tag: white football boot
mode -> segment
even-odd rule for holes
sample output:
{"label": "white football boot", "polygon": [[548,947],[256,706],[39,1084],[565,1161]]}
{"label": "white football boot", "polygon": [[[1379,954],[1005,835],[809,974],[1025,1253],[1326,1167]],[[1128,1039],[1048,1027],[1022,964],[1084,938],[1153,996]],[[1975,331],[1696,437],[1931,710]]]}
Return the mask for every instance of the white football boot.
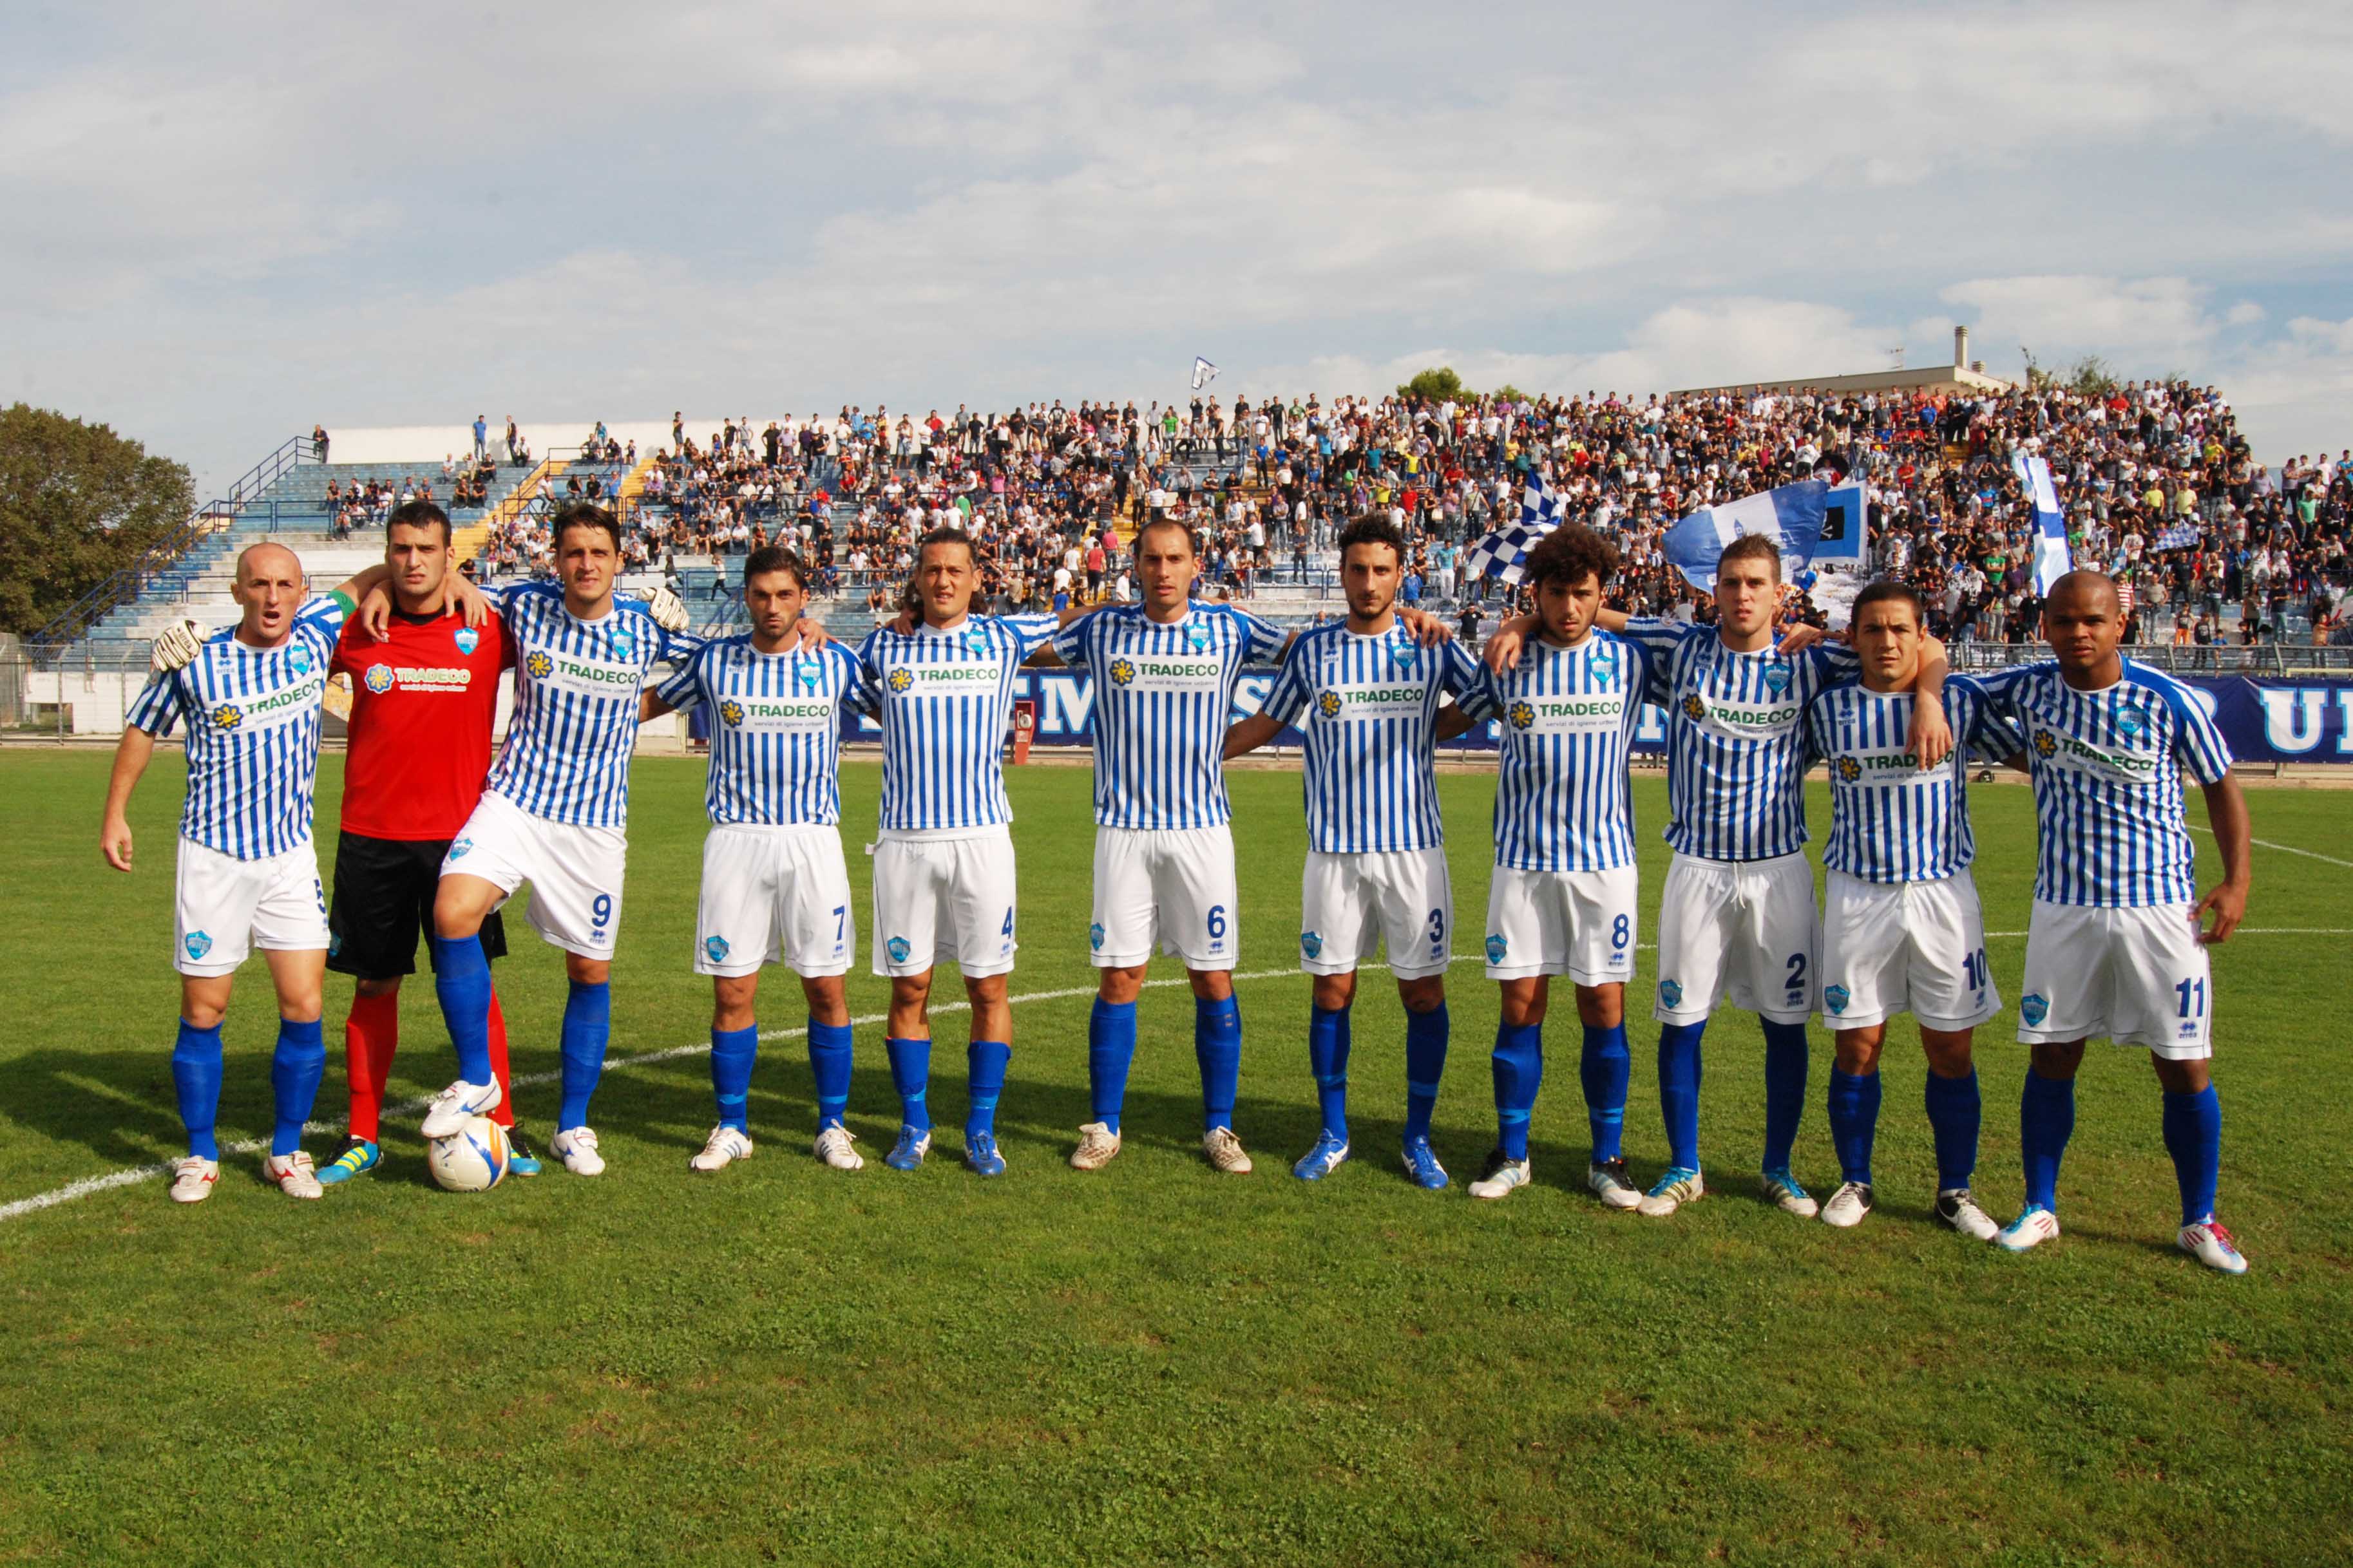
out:
{"label": "white football boot", "polygon": [[173,1162],[174,1177],[169,1192],[172,1201],[182,1204],[201,1203],[211,1194],[218,1177],[218,1164],[216,1160],[192,1155]]}
{"label": "white football boot", "polygon": [[1767,1172],[1760,1173],[1760,1190],[1763,1195],[1783,1211],[1801,1218],[1815,1218],[1820,1211],[1818,1203],[1803,1189],[1786,1170]]}
{"label": "white football boot", "polygon": [[1630,1184],[1625,1161],[1621,1158],[1605,1163],[1589,1162],[1587,1184],[1606,1207],[1618,1210],[1633,1209],[1642,1202],[1643,1194]]}
{"label": "white football boot", "polygon": [[1082,1171],[1096,1171],[1108,1164],[1121,1151],[1121,1136],[1102,1121],[1082,1124],[1080,1143],[1068,1158],[1071,1167]]}
{"label": "white football boot", "polygon": [[855,1171],[862,1169],[864,1162],[851,1146],[855,1141],[854,1136],[842,1125],[837,1123],[827,1126],[818,1132],[814,1144],[814,1153],[830,1168],[841,1171]]}
{"label": "white football boot", "polygon": [[1850,1228],[1858,1225],[1874,1205],[1873,1192],[1870,1184],[1848,1181],[1841,1183],[1827,1204],[1821,1205],[1820,1216],[1825,1224],[1840,1228]]}
{"label": "white football boot", "polygon": [[430,1100],[420,1129],[427,1140],[452,1136],[462,1130],[467,1121],[475,1116],[486,1114],[500,1103],[503,1093],[495,1079],[486,1084],[475,1084],[459,1079]]}
{"label": "white football boot", "polygon": [[715,1172],[736,1161],[749,1159],[754,1152],[754,1144],[748,1134],[723,1122],[714,1127],[702,1149],[690,1158],[690,1169],[699,1172]]}
{"label": "white football boot", "polygon": [[2055,1214],[2048,1208],[2030,1204],[2010,1226],[2000,1230],[1994,1238],[1996,1245],[2013,1252],[2024,1252],[2060,1235],[2060,1225]]}
{"label": "white football boot", "polygon": [[606,1163],[598,1152],[596,1135],[586,1125],[558,1131],[551,1141],[550,1149],[572,1173],[584,1176],[599,1175],[606,1170]]}
{"label": "white football boot", "polygon": [[2179,1245],[2205,1266],[2229,1275],[2243,1275],[2249,1268],[2248,1261],[2236,1247],[2234,1238],[2221,1223],[2210,1215],[2205,1220],[2182,1227],[2179,1234]]}
{"label": "white football boot", "polygon": [[1220,1127],[1206,1131],[1201,1142],[1205,1157],[1214,1169],[1226,1173],[1250,1173],[1253,1169],[1252,1163],[1237,1136],[1230,1128]]}
{"label": "white football boot", "polygon": [[1493,1200],[1504,1198],[1513,1191],[1532,1182],[1531,1163],[1525,1159],[1514,1160],[1507,1158],[1499,1151],[1491,1152],[1483,1175],[1470,1184],[1468,1190],[1472,1198]]}
{"label": "white football boot", "polygon": [[1682,1205],[1699,1200],[1705,1193],[1702,1173],[1697,1170],[1669,1169],[1639,1202],[1637,1210],[1644,1216],[1662,1217],[1673,1215]]}
{"label": "white football boot", "polygon": [[1935,1206],[1936,1220],[1969,1238],[1979,1241],[1990,1241],[1998,1235],[2000,1227],[1974,1200],[1969,1188],[1942,1190],[1937,1193]]}
{"label": "white football boot", "polygon": [[317,1179],[313,1160],[306,1152],[299,1150],[286,1156],[270,1155],[264,1162],[264,1175],[275,1184],[289,1196],[300,1199],[317,1199],[323,1196],[323,1184]]}

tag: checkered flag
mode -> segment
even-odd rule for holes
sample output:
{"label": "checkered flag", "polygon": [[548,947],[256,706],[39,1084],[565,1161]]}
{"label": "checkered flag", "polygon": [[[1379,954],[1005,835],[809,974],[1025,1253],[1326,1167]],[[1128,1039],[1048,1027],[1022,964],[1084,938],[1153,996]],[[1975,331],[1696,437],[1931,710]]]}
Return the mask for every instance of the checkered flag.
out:
{"label": "checkered flag", "polygon": [[1518,520],[1493,530],[1473,547],[1467,557],[1466,574],[1473,582],[1491,574],[1501,576],[1505,583],[1517,584],[1522,580],[1526,554],[1536,543],[1559,525],[1563,513],[1563,500],[1541,474],[1532,476],[1524,494]]}

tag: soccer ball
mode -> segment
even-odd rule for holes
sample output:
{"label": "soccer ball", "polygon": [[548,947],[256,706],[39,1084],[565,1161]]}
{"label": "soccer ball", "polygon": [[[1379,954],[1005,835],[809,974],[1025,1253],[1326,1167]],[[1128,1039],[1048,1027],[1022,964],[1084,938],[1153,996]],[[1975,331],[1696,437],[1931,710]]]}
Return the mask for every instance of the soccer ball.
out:
{"label": "soccer ball", "polygon": [[444,1189],[459,1192],[481,1192],[496,1185],[508,1173],[510,1151],[503,1129],[485,1116],[473,1117],[454,1135],[427,1141],[427,1163],[434,1181]]}

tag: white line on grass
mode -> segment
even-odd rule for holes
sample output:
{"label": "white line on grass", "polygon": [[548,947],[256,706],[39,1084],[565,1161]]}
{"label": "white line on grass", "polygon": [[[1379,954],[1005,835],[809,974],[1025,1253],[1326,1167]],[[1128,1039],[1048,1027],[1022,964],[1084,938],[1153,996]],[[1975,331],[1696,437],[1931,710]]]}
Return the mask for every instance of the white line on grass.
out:
{"label": "white line on grass", "polygon": [[[2341,868],[2353,868],[2353,861],[2336,858],[2302,848],[2257,838],[2251,838],[2250,842],[2256,846],[2317,860]],[[2212,829],[2194,824],[2189,825],[2194,831],[2212,836]]]}

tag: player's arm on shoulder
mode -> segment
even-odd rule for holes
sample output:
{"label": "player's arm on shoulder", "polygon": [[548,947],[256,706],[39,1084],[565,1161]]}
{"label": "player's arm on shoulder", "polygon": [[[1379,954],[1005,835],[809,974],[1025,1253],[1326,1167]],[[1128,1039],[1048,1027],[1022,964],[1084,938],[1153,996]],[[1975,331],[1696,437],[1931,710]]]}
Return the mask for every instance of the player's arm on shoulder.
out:
{"label": "player's arm on shoulder", "polygon": [[1949,669],[1944,643],[1931,636],[1924,639],[1922,658],[1915,684],[1912,722],[1907,745],[1921,767],[1933,767],[1946,760],[1953,749],[1954,739],[1943,700],[1945,680]]}
{"label": "player's arm on shoulder", "polygon": [[1535,636],[1540,625],[1538,617],[1533,615],[1525,615],[1504,621],[1489,637],[1482,651],[1483,661],[1488,668],[1499,674],[1507,673],[1517,666],[1522,650],[1528,640]]}
{"label": "player's arm on shoulder", "polygon": [[1398,608],[1398,616],[1400,622],[1421,647],[1431,647],[1454,640],[1454,630],[1440,618],[1424,612],[1416,605]]}
{"label": "player's arm on shoulder", "polygon": [[101,856],[116,870],[128,873],[132,868],[133,834],[127,821],[127,808],[132,794],[152,758],[155,737],[135,721],[126,726],[115,753],[107,793],[101,827]]}

